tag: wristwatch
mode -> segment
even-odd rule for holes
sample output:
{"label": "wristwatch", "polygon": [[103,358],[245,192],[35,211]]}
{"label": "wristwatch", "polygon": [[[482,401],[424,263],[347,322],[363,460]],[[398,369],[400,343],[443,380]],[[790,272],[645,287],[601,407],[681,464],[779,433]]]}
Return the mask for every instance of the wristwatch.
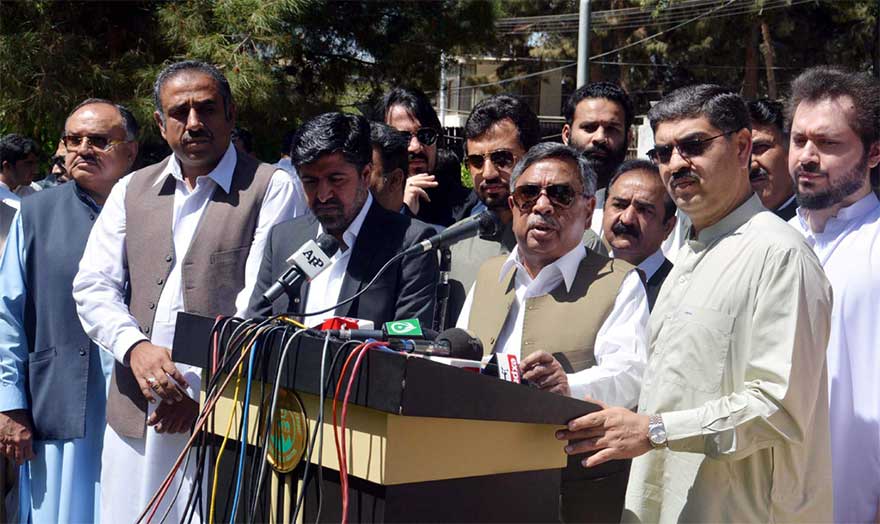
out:
{"label": "wristwatch", "polygon": [[667,433],[662,418],[659,414],[649,416],[648,438],[651,444],[655,448],[659,448],[667,446]]}

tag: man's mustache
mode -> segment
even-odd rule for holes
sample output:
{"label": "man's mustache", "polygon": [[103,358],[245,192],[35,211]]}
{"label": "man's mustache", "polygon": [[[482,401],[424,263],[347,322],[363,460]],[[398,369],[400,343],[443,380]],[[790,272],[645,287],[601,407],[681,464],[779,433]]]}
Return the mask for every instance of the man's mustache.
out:
{"label": "man's mustache", "polygon": [[670,182],[673,183],[678,182],[684,179],[688,179],[694,182],[698,182],[699,178],[689,169],[682,169],[672,174]]}
{"label": "man's mustache", "polygon": [[559,229],[559,223],[554,217],[547,215],[533,214],[529,216],[527,223],[527,229],[532,229],[539,226],[542,226],[546,228]]}
{"label": "man's mustache", "polygon": [[794,170],[793,175],[795,178],[802,174],[809,173],[815,175],[827,176],[828,175],[827,171],[821,170],[818,164],[814,163],[804,165],[802,164],[797,165]]}
{"label": "man's mustache", "polygon": [[760,166],[750,171],[750,179],[754,180],[753,179],[761,177],[769,177],[769,173],[762,167]]}
{"label": "man's mustache", "polygon": [[611,231],[616,235],[627,235],[633,237],[637,239],[641,236],[638,230],[627,224],[617,221],[612,226]]}
{"label": "man's mustache", "polygon": [[409,156],[409,161],[417,160],[421,160],[426,163],[428,159],[426,155],[422,153],[410,153]]}
{"label": "man's mustache", "polygon": [[182,137],[182,142],[189,142],[199,140],[209,139],[213,139],[213,133],[209,129],[206,128],[198,130],[185,131]]}
{"label": "man's mustache", "polygon": [[582,153],[585,157],[590,158],[594,156],[596,152],[602,152],[606,157],[610,157],[613,153],[611,149],[605,144],[601,143],[596,143],[588,146],[584,149]]}

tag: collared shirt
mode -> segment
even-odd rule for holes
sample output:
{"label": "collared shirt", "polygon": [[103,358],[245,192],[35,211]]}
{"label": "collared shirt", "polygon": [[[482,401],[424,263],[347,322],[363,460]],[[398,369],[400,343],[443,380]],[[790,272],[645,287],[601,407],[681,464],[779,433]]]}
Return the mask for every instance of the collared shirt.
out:
{"label": "collared shirt", "polygon": [[[645,274],[645,281],[650,280],[651,278],[662,265],[665,259],[662,249],[658,249],[658,250],[642,261],[637,267]],[[613,250],[608,256],[614,257]]]}
{"label": "collared shirt", "polygon": [[[126,228],[125,197],[130,175],[115,185],[92,231],[74,282],[74,297],[78,305],[78,313],[86,333],[102,347],[111,351],[119,362],[123,362],[132,345],[148,338],[140,330],[125,301],[125,288],[128,276],[125,250]],[[212,195],[215,190],[229,191],[236,162],[235,148],[230,144],[217,166],[208,175],[198,177],[194,188],[190,191],[175,156],[168,162],[163,175],[170,175],[176,180],[172,220],[172,231],[175,254],[174,262],[159,299],[149,341],[160,346],[171,347],[177,313],[184,310],[182,287],[182,262]],[[235,300],[238,313],[245,311],[257,275],[269,229],[276,223],[303,214],[307,208],[302,194],[297,192],[289,173],[279,169],[274,172],[266,191],[245,268],[245,287]],[[160,176],[158,183],[164,182],[166,176]]]}
{"label": "collared shirt", "polygon": [[[647,326],[649,315],[645,291],[638,274],[633,270],[626,275],[615,300],[614,307],[598,331],[594,349],[597,365],[575,373],[567,374],[572,397],[579,398],[589,397],[617,406],[634,407],[638,398],[642,375],[647,357]],[[521,346],[525,309],[523,305],[526,299],[548,294],[562,282],[570,290],[575,278],[580,262],[586,255],[583,245],[579,245],[552,263],[542,268],[533,280],[522,264],[518,246],[510,253],[499,274],[499,280],[515,266],[515,299],[496,343],[497,352],[514,354],[519,358],[521,354]],[[467,329],[474,293],[472,285],[458,320],[457,327]]]}
{"label": "collared shirt", "polygon": [[765,208],[754,195],[716,224],[690,235],[658,296],[650,321],[650,354],[639,402],[639,413],[661,415],[668,434],[668,448],[654,450],[633,460],[623,521],[658,522],[826,522],[831,519],[832,496],[825,351],[830,325],[831,291],[818,260],[797,232]]}
{"label": "collared shirt", "polygon": [[880,509],[880,201],[873,192],[829,218],[822,233],[812,232],[806,220],[810,211],[799,207],[797,214],[789,223],[801,232],[819,257],[834,292],[831,333],[827,351],[830,397],[835,522],[873,522]]}
{"label": "collared shirt", "polygon": [[0,182],[0,201],[16,209],[19,209],[20,205],[21,196],[10,190],[8,185],[1,181]]}
{"label": "collared shirt", "polygon": [[[343,244],[340,248],[331,258],[331,264],[329,268],[319,274],[310,282],[306,299],[306,312],[318,311],[329,308],[338,303],[340,298],[349,298],[339,296],[344,279],[354,246],[364,221],[373,203],[373,198],[368,192],[366,201],[358,213],[343,233]],[[333,316],[335,311],[331,310],[320,314],[305,317],[305,325],[314,326]],[[327,233],[319,221],[318,236]]]}

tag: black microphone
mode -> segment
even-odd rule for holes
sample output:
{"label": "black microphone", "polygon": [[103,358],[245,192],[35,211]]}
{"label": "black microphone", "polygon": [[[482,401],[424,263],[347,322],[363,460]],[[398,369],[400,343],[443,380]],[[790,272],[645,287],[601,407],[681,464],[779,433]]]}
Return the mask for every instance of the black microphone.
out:
{"label": "black microphone", "polygon": [[[332,336],[346,340],[358,340],[373,339],[389,343],[388,347],[395,350],[421,354],[427,356],[435,356],[480,361],[483,355],[483,349],[482,342],[463,329],[457,328],[450,328],[438,334],[431,329],[423,329],[426,338],[402,338],[389,335],[385,330],[354,329],[328,330]],[[437,340],[429,340],[435,336]],[[318,334],[327,333],[322,331]]]}
{"label": "black microphone", "polygon": [[287,262],[290,266],[262,296],[263,304],[268,305],[273,303],[286,291],[291,292],[304,281],[310,281],[331,265],[331,257],[339,250],[339,244],[336,238],[326,233],[319,236],[316,241],[310,240],[304,244],[288,258]]}
{"label": "black microphone", "polygon": [[495,236],[501,229],[501,222],[497,215],[489,209],[479,214],[462,220],[450,226],[440,233],[412,246],[403,253],[404,256],[422,253],[448,246],[465,239],[479,234],[483,236]]}

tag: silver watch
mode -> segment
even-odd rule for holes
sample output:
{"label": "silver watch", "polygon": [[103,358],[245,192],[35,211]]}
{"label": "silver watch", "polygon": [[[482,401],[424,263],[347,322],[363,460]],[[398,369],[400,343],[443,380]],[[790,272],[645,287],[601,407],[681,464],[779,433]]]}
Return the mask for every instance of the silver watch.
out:
{"label": "silver watch", "polygon": [[655,448],[665,447],[667,443],[667,433],[662,418],[659,414],[649,416],[648,438],[652,446]]}

